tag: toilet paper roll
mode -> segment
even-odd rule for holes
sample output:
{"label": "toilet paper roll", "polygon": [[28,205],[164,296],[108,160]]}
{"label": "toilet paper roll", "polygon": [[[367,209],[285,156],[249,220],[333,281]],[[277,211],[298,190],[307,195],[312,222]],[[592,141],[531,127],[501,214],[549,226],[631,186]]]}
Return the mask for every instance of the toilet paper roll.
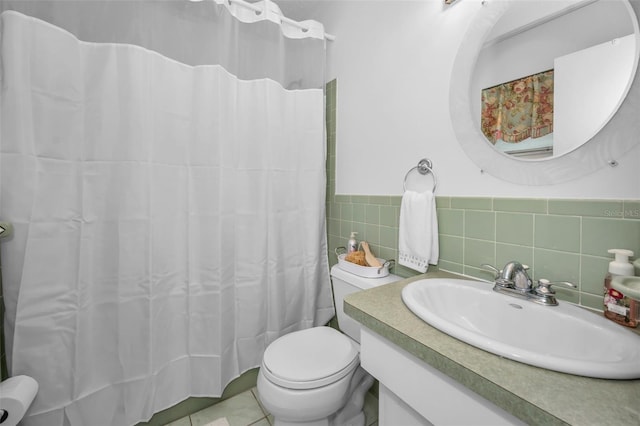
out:
{"label": "toilet paper roll", "polygon": [[0,383],[0,426],[15,426],[21,420],[34,399],[38,390],[38,384],[36,380],[28,376],[23,375],[10,378]]}

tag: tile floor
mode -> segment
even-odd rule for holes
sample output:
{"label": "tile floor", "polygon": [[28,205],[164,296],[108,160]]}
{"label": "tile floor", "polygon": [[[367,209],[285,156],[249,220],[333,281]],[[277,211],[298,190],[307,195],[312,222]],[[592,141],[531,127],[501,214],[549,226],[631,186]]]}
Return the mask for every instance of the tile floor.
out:
{"label": "tile floor", "polygon": [[[257,395],[257,390],[254,388],[190,415],[172,422],[165,426],[269,426],[273,425],[273,419],[260,404]],[[377,426],[378,402],[374,395],[368,393],[365,399],[365,405],[364,409],[366,418],[366,426]]]}

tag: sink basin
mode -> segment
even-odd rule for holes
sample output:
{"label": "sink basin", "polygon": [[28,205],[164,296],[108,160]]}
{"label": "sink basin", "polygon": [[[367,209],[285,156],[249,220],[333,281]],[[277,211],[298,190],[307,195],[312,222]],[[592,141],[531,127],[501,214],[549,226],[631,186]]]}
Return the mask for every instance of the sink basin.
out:
{"label": "sink basin", "polygon": [[580,307],[561,302],[558,306],[545,306],[492,291],[492,283],[458,279],[422,279],[409,284],[402,290],[402,298],[406,306],[415,314],[430,325],[455,338],[492,353],[520,362],[560,372],[590,377],[609,379],[640,379],[640,336],[625,328]]}

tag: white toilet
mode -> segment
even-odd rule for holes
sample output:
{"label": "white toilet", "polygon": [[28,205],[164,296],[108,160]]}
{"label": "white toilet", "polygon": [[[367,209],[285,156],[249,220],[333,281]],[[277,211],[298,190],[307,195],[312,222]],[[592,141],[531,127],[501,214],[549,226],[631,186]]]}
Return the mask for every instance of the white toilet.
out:
{"label": "white toilet", "polygon": [[345,295],[403,279],[394,275],[374,279],[361,277],[342,270],[336,264],[331,271],[335,304],[339,326],[345,335],[330,327],[316,327],[291,333],[279,338],[269,345],[264,354],[257,381],[258,394],[263,405],[274,417],[276,426],[291,426],[295,425],[314,426],[364,426],[365,420],[362,410],[365,394],[375,380],[360,366],[359,357],[360,324],[344,314],[343,301]]}

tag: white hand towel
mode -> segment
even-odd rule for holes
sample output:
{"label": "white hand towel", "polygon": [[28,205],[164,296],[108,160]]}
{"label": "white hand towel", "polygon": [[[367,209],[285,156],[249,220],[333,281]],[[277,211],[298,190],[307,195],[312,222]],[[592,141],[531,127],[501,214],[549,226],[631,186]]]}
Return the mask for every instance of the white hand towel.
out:
{"label": "white hand towel", "polygon": [[413,191],[405,191],[402,199],[399,223],[399,264],[413,269],[420,272],[426,272],[429,264],[437,264],[439,256],[438,227],[434,194],[430,191],[420,193]]}

